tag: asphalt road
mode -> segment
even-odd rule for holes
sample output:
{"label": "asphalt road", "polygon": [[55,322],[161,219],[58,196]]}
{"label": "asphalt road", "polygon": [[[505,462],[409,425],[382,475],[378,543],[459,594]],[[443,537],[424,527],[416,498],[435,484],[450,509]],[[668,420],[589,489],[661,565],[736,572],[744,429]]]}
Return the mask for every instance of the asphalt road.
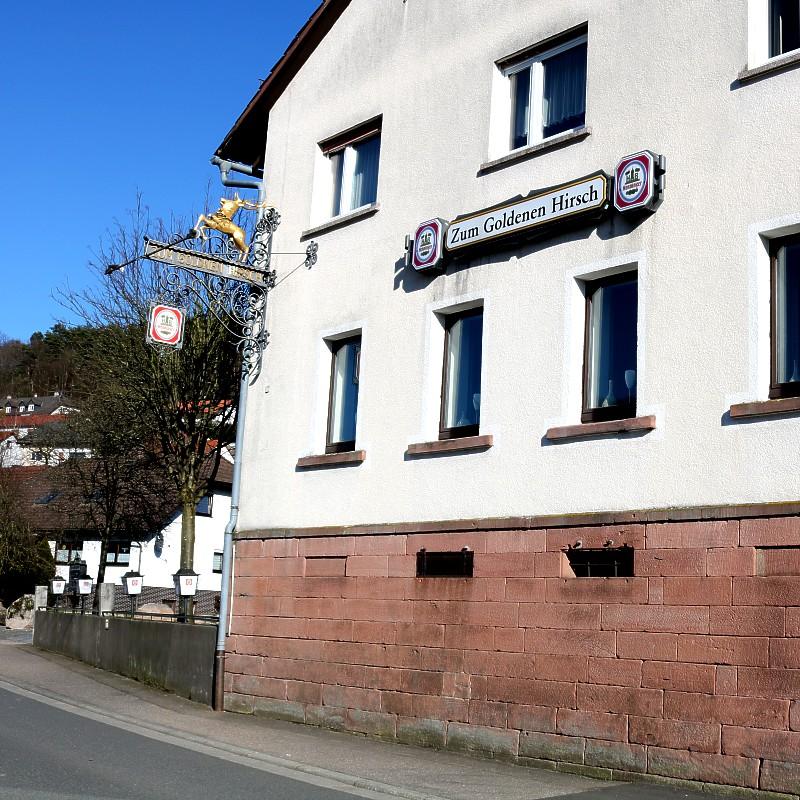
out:
{"label": "asphalt road", "polygon": [[371,793],[345,793],[206,755],[121,730],[53,707],[4,690],[0,690],[0,798],[24,798],[32,800],[67,798],[130,800],[186,797],[195,800],[216,797],[234,800],[238,798],[280,800],[350,800],[354,797],[378,797]]}
{"label": "asphalt road", "polygon": [[[230,800],[240,798],[274,800],[351,800],[356,797],[377,800],[390,796],[359,789],[340,790],[278,774],[270,770],[245,766],[224,755],[217,757],[126,731],[52,706],[0,688],[0,798],[34,800],[101,800],[158,800],[162,798],[197,798],[220,797]],[[664,787],[635,784],[604,786],[560,797],[578,800],[618,800],[640,798],[663,800],[710,797]]]}
{"label": "asphalt road", "polygon": [[232,715],[216,715],[203,708],[87,666],[18,646],[20,634],[0,628],[0,800],[49,800],[163,798],[277,800],[399,800],[532,800],[559,797],[563,800],[706,800],[728,794],[702,793],[660,785],[604,783],[575,776],[478,760],[450,753],[419,749],[273,721]]}

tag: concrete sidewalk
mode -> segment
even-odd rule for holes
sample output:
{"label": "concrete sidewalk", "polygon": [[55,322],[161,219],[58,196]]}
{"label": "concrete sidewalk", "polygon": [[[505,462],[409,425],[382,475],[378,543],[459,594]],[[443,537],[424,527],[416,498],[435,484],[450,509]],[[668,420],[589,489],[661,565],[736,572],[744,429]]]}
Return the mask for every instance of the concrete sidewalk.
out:
{"label": "concrete sidewalk", "polygon": [[0,636],[0,686],[68,710],[136,733],[234,761],[245,759],[262,765],[258,768],[315,782],[326,781],[380,795],[415,800],[474,800],[477,796],[493,800],[527,800],[572,795],[588,798],[708,798],[712,796],[662,786],[614,784],[562,773],[514,766],[450,753],[417,748],[261,718],[216,713],[202,706],[77,662],[18,643],[19,637]]}

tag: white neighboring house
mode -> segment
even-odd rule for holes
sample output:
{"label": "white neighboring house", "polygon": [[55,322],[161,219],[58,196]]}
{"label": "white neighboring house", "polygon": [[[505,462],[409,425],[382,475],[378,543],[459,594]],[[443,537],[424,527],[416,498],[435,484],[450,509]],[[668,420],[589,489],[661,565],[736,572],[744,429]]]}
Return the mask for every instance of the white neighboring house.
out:
{"label": "white neighboring house", "polygon": [[[178,511],[162,531],[142,542],[119,542],[111,544],[107,555],[105,582],[121,585],[121,576],[131,569],[139,571],[144,576],[144,585],[173,589],[173,573],[178,572],[180,559],[182,513]],[[203,590],[219,591],[221,583],[221,565],[225,526],[229,518],[231,498],[230,485],[216,484],[197,508],[208,509],[208,513],[198,511],[196,518],[196,533],[194,559],[194,570],[199,574],[198,589]],[[97,579],[101,547],[100,540],[84,540],[62,541],[56,549],[56,540],[50,540],[51,549],[56,556],[58,574],[68,578],[68,562],[77,556],[87,564],[87,572],[93,579]]]}
{"label": "white neighboring house", "polygon": [[57,446],[57,439],[52,437],[52,442],[44,442],[38,434],[48,427],[62,425],[67,414],[77,411],[61,394],[57,392],[52,395],[14,398],[7,395],[0,418],[0,467],[24,467],[41,465],[54,466],[71,457],[87,457],[90,451],[85,448],[66,446]]}
{"label": "white neighboring house", "polygon": [[[76,558],[86,562],[87,572],[95,581],[98,576],[101,542],[88,531],[81,529],[81,517],[72,517],[59,501],[60,493],[54,486],[47,466],[9,468],[12,482],[18,485],[34,531],[48,541],[56,560],[57,573],[68,578],[69,564]],[[120,539],[109,543],[104,581],[121,584],[121,576],[131,569],[139,571],[144,577],[144,587],[163,587],[173,592],[173,575],[180,567],[182,511],[176,502],[176,508],[160,531],[143,535],[142,540]],[[195,526],[194,570],[199,574],[198,590],[220,591],[224,531],[230,515],[233,465],[230,453],[223,450],[223,456],[206,495],[198,505]]]}
{"label": "white neighboring house", "polygon": [[[145,586],[173,589],[173,575],[180,567],[182,513],[179,508],[160,532],[146,537],[141,542],[124,540],[109,543],[106,563],[105,582],[121,585],[121,576],[131,569],[143,574]],[[195,525],[194,571],[199,575],[198,590],[220,591],[221,573],[224,530],[230,516],[232,464],[228,458],[223,458],[219,466],[216,479],[210,486],[204,499],[198,504]],[[76,557],[86,562],[88,575],[97,580],[102,542],[96,539],[84,538],[77,535],[72,537],[63,536],[58,542],[50,538],[51,549],[55,554],[58,574],[68,578],[68,563]]]}

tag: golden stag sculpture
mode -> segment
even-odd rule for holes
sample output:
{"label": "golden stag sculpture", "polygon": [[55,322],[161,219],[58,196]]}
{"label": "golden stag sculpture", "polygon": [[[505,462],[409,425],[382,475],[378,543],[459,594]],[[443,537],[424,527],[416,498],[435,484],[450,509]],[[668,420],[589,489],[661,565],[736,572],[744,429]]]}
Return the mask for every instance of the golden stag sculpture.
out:
{"label": "golden stag sculpture", "polygon": [[253,210],[270,207],[265,203],[255,203],[251,201],[240,199],[237,192],[232,199],[226,198],[221,198],[219,210],[209,215],[200,214],[193,229],[196,235],[203,239],[208,238],[204,232],[209,229],[213,229],[229,236],[240,253],[240,260],[246,260],[249,252],[249,247],[246,243],[244,230],[233,221],[233,217],[240,209]]}

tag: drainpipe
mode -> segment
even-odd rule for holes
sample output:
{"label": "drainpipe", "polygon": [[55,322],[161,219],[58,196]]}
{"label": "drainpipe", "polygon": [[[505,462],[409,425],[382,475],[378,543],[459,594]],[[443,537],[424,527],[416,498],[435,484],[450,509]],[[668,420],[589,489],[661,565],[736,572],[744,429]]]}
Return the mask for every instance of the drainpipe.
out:
{"label": "drainpipe", "polygon": [[[240,380],[239,403],[236,422],[235,451],[232,480],[230,517],[225,529],[221,583],[219,616],[214,666],[213,708],[217,711],[224,711],[225,642],[230,603],[229,599],[231,584],[233,557],[233,534],[237,525],[240,501],[241,469],[243,457],[245,419],[249,387],[249,378],[245,364],[243,362]],[[266,191],[263,178],[250,180],[231,178],[230,171],[253,176],[258,173],[250,166],[224,160],[215,155],[210,162],[219,168],[221,182],[224,186],[234,188],[248,188],[257,190],[259,204],[264,203]],[[264,209],[258,208],[258,220],[264,213]],[[266,314],[266,305],[262,313]]]}

